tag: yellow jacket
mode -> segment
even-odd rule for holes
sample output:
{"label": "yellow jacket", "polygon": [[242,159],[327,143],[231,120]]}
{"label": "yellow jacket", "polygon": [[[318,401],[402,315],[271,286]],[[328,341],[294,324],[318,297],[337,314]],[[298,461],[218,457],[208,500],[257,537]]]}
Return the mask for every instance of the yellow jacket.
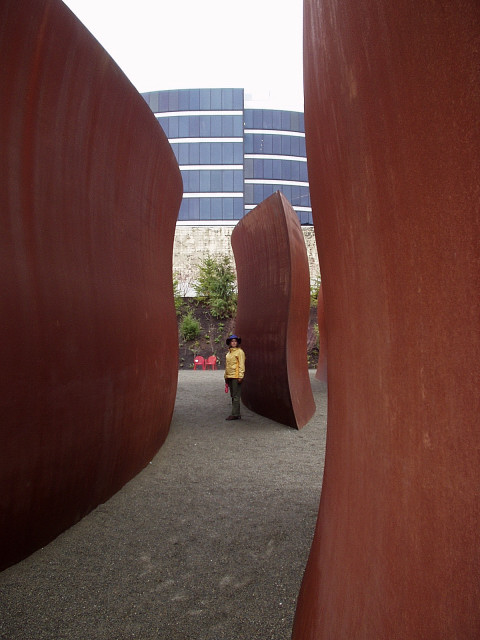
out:
{"label": "yellow jacket", "polygon": [[245,372],[245,354],[243,350],[239,347],[232,348],[232,346],[227,353],[226,357],[225,374],[225,379],[230,378],[235,378],[242,380],[244,376]]}

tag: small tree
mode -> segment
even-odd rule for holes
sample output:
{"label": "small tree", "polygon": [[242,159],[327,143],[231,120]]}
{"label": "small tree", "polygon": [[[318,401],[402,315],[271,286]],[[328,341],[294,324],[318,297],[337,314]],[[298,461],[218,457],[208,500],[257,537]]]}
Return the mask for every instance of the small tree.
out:
{"label": "small tree", "polygon": [[174,303],[177,316],[180,315],[183,302],[183,299],[180,291],[178,274],[174,273],[173,281],[173,285]]}
{"label": "small tree", "polygon": [[199,266],[199,277],[195,288],[198,300],[206,303],[209,308],[212,315],[217,318],[224,318],[233,317],[236,311],[237,298],[236,287],[236,276],[229,256],[224,256],[217,259],[207,256],[202,261]]}
{"label": "small tree", "polygon": [[310,303],[311,307],[317,307],[318,303],[318,297],[319,291],[321,284],[321,278],[317,276],[314,280],[310,285]]}
{"label": "small tree", "polygon": [[180,324],[180,333],[182,337],[185,341],[190,341],[194,340],[199,336],[200,332],[200,324],[193,316],[190,310],[183,318]]}

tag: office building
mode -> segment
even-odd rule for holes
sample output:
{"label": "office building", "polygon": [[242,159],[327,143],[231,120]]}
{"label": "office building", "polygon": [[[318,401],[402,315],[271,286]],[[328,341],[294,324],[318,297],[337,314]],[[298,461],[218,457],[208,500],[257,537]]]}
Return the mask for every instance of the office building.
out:
{"label": "office building", "polygon": [[316,278],[318,270],[308,183],[303,112],[254,108],[242,88],[212,88],[157,91],[142,94],[168,137],[180,167],[184,185],[184,195],[179,214],[174,252],[174,268],[183,263],[182,271],[198,259],[198,252],[214,254],[230,251],[229,238],[234,225],[249,211],[277,190],[282,191],[296,212],[304,231],[311,270]]}
{"label": "office building", "polygon": [[184,183],[184,196],[178,222],[212,222],[232,225],[251,209],[277,190],[282,191],[298,214],[301,224],[312,224],[307,172],[303,113],[268,109],[249,108],[245,106],[244,89],[190,89],[150,92],[143,95],[167,135],[179,163]]}

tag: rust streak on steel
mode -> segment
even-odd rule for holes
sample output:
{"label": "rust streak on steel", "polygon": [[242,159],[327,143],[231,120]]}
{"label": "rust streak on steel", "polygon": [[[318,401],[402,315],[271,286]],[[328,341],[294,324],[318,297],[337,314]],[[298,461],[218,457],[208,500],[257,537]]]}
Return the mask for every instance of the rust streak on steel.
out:
{"label": "rust streak on steel", "polygon": [[307,359],[307,335],[310,295],[308,262],[304,239],[297,216],[286,198],[280,192],[276,192],[247,214],[233,230],[231,241],[236,263],[238,283],[238,307],[235,330],[240,334],[247,358],[247,372],[242,387],[242,400],[247,407],[259,414],[286,425],[299,429],[307,423],[316,411],[309,378]]}
{"label": "rust streak on steel", "polygon": [[325,303],[328,350],[328,430],[324,481],[316,530],[298,602],[293,634],[294,640],[345,640],[455,638],[472,640],[480,637],[480,427],[480,224],[478,195],[480,190],[480,16],[478,0],[394,3],[389,0],[304,0],[305,116],[309,181]]}
{"label": "rust streak on steel", "polygon": [[3,0],[0,10],[0,172],[2,296],[0,458],[1,479],[0,568],[5,568],[51,540],[113,494],[151,460],[166,438],[173,410],[177,383],[177,333],[172,286],[172,256],[175,225],[182,194],[181,176],[170,145],[146,103],[108,55],[61,1]]}

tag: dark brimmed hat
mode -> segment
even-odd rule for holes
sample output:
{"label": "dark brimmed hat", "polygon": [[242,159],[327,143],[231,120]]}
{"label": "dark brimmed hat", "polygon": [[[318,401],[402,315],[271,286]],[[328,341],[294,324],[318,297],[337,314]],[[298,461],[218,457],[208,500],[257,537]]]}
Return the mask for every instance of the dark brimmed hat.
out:
{"label": "dark brimmed hat", "polygon": [[226,339],[226,343],[229,347],[232,339],[236,339],[238,344],[238,346],[241,342],[241,338],[234,334],[232,334]]}

